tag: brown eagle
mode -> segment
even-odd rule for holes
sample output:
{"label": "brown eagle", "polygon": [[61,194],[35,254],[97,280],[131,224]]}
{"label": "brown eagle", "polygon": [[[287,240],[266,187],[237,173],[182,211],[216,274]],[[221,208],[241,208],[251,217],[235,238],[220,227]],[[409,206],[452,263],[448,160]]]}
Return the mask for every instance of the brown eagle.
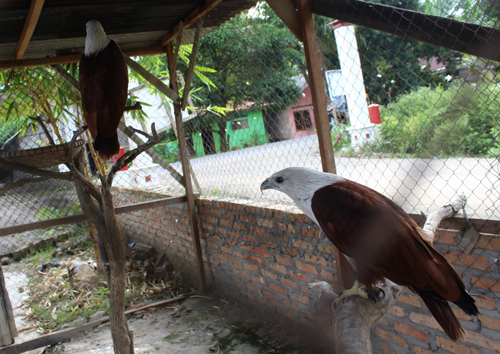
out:
{"label": "brown eagle", "polygon": [[87,34],[85,48],[80,60],[79,75],[83,112],[90,132],[94,141],[94,146],[103,160],[107,160],[119,152],[120,148],[117,131],[120,119],[123,115],[127,99],[128,81],[128,71],[123,55],[117,43],[107,37],[101,24],[97,21],[93,20],[86,23]]}
{"label": "brown eagle", "polygon": [[472,297],[466,292],[464,283],[449,261],[438,252],[429,241],[429,236],[395,203],[381,194],[367,187],[336,175],[298,167],[291,167],[275,173],[261,184],[261,190],[274,189],[287,194],[308,217],[316,223],[330,240],[347,258],[353,267],[359,282],[370,287],[386,278],[400,285],[407,287],[420,296],[445,332],[453,341],[464,340],[465,332],[447,302],[453,302],[469,315],[478,315],[478,310]]}

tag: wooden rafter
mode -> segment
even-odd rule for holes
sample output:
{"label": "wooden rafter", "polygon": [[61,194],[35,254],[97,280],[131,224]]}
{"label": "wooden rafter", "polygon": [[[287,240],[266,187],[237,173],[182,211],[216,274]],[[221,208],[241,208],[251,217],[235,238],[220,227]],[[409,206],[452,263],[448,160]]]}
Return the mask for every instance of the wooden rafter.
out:
{"label": "wooden rafter", "polygon": [[[192,12],[182,21],[182,25],[184,28],[188,28],[198,20],[198,19],[202,17],[208,12],[220,3],[223,0],[207,0],[204,4],[197,8]],[[164,46],[173,41],[177,36],[179,32],[181,27],[181,23],[177,24],[172,31],[173,32],[168,33],[160,39],[159,44],[160,46]]]}
{"label": "wooden rafter", "polygon": [[183,93],[181,109],[182,110],[186,109],[187,102],[189,95],[192,78],[193,78],[194,70],[199,43],[201,36],[201,32],[203,25],[203,17],[198,20],[192,51],[190,58],[190,61]]}
{"label": "wooden rafter", "polygon": [[34,31],[43,7],[45,0],[32,0],[30,7],[24,26],[22,33],[16,48],[15,53],[14,59],[18,60],[22,59],[30,41]]}
{"label": "wooden rafter", "polygon": [[299,15],[293,3],[289,0],[265,0],[268,4],[299,41],[303,41],[301,29],[299,19]]}
{"label": "wooden rafter", "polygon": [[[0,69],[18,68],[25,67],[29,67],[51,65],[73,63],[79,62],[81,57],[81,53],[75,54],[52,57],[32,59],[13,60],[5,61],[0,61]],[[153,47],[123,50],[124,54],[130,57],[139,56],[143,56],[160,54],[164,54],[166,50],[162,47],[157,46]]]}

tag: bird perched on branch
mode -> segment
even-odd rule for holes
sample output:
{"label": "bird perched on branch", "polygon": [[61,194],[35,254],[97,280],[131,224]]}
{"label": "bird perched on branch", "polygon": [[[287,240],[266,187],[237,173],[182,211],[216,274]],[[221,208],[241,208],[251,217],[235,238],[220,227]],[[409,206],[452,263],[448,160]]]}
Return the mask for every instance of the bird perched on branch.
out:
{"label": "bird perched on branch", "polygon": [[333,174],[297,167],[291,167],[275,173],[261,184],[261,190],[274,189],[287,194],[308,217],[316,223],[330,240],[347,258],[353,267],[358,281],[366,286],[369,291],[385,278],[410,289],[420,296],[445,332],[453,341],[464,340],[465,332],[449,305],[448,301],[453,302],[469,315],[478,315],[478,310],[472,297],[466,292],[464,283],[449,261],[434,249],[431,238],[397,204],[381,194],[367,187]]}
{"label": "bird perched on branch", "polygon": [[90,132],[94,141],[94,146],[103,160],[107,160],[119,152],[120,148],[117,131],[120,119],[123,115],[127,99],[128,81],[128,71],[123,55],[117,43],[107,37],[101,24],[97,21],[92,20],[86,23],[87,36],[86,37],[85,50],[80,59],[79,75],[83,112]]}

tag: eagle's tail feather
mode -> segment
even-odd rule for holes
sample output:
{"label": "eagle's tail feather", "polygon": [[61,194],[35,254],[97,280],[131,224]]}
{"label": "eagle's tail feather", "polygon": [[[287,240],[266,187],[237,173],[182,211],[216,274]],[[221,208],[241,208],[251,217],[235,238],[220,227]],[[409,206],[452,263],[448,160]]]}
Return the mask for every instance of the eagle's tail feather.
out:
{"label": "eagle's tail feather", "polygon": [[446,300],[439,300],[426,294],[425,292],[421,292],[417,289],[413,289],[423,300],[426,305],[432,314],[449,338],[456,342],[457,341],[465,341],[466,337],[466,333],[455,315]]}
{"label": "eagle's tail feather", "polygon": [[105,138],[98,134],[93,144],[94,148],[98,153],[100,157],[104,162],[108,160],[115,155],[119,153],[120,147],[117,131],[113,136]]}

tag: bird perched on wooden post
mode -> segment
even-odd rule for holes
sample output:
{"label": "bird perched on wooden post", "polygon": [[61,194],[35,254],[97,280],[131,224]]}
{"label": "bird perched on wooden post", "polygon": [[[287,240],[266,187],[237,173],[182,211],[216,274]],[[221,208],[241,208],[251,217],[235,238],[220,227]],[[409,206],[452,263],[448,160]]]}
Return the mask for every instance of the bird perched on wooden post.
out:
{"label": "bird perched on wooden post", "polygon": [[414,220],[395,203],[381,194],[367,187],[336,175],[298,167],[291,167],[275,173],[261,184],[261,190],[274,189],[287,194],[308,217],[316,223],[330,240],[347,258],[355,270],[358,281],[366,286],[368,291],[385,278],[410,289],[420,296],[447,335],[454,341],[465,339],[465,332],[447,301],[453,302],[469,315],[478,315],[478,310],[472,297],[466,292],[464,283],[449,261],[433,248],[431,237],[418,226]]}
{"label": "bird perched on wooden post", "polygon": [[128,81],[128,71],[123,55],[117,43],[107,37],[101,24],[97,21],[92,20],[86,23],[87,36],[86,37],[85,50],[80,59],[79,75],[83,112],[90,132],[94,141],[94,146],[103,160],[107,160],[119,152],[120,148],[117,131],[120,119],[123,115],[127,99]]}

